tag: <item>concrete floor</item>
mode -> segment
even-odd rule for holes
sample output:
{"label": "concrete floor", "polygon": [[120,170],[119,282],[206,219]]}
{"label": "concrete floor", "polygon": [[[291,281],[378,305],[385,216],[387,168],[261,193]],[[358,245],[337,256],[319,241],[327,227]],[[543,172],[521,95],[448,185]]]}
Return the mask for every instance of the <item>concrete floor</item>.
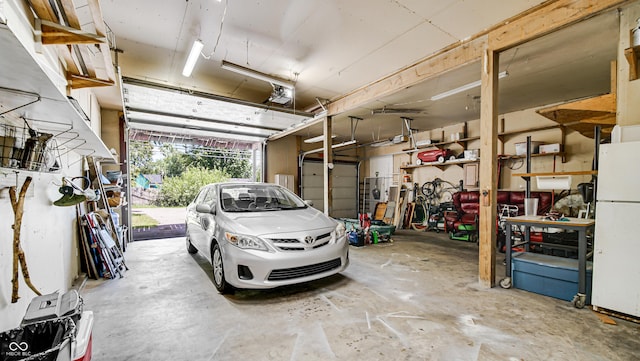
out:
{"label": "concrete floor", "polygon": [[[401,231],[394,236],[395,242],[350,249],[351,266],[342,274],[307,284],[267,291],[238,291],[235,295],[223,296],[217,293],[211,279],[211,268],[201,256],[186,253],[184,238],[177,238],[131,243],[125,255],[130,269],[122,279],[103,281],[89,281],[82,291],[86,309],[95,311],[93,360],[445,360],[640,360],[640,325],[617,319],[617,325],[606,325],[588,308],[577,310],[567,302],[515,289],[482,289],[477,282],[477,245],[446,239],[442,234]],[[499,271],[503,274],[502,255],[498,255]]]}

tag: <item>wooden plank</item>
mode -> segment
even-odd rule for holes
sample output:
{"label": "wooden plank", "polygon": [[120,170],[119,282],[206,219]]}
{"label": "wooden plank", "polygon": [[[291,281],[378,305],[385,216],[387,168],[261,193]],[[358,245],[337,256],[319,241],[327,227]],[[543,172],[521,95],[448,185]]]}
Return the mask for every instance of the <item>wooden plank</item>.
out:
{"label": "wooden plank", "polygon": [[72,74],[81,75],[77,65],[74,60],[71,51],[71,47],[68,45],[60,45],[57,47],[58,53],[63,59],[66,65],[66,71]]}
{"label": "wooden plank", "polygon": [[29,0],[28,2],[38,18],[42,20],[45,20],[57,23],[59,21],[56,13],[47,0]]}
{"label": "wooden plank", "polygon": [[548,2],[543,6],[531,12],[524,16],[509,22],[498,28],[491,31],[488,38],[489,48],[494,51],[500,51],[505,50],[537,38],[574,23],[599,13],[616,7],[629,1],[627,0],[559,0]]}
{"label": "wooden plank", "polygon": [[632,81],[638,79],[638,57],[640,54],[640,45],[635,47],[625,49],[624,54],[629,64],[629,81]]}
{"label": "wooden plank", "polygon": [[42,35],[41,33],[42,43],[46,45],[59,44],[94,44],[106,42],[106,38],[101,37],[72,28],[45,20],[39,20],[41,23],[41,27]]}
{"label": "wooden plank", "polygon": [[498,132],[498,88],[499,54],[487,49],[483,58],[483,70],[481,74],[481,100],[480,127],[481,131],[480,138],[480,198],[479,221],[479,283],[486,288],[495,287],[496,268],[495,270],[496,247],[497,187],[497,154]]}
{"label": "wooden plank", "polygon": [[106,36],[106,32],[107,33],[100,5],[99,4],[99,0],[88,0],[88,4],[93,18],[94,24],[96,30],[96,34],[100,36]]}
{"label": "wooden plank", "polygon": [[99,44],[99,45],[102,55],[105,68],[108,79],[113,80],[115,81],[116,77],[115,71],[111,55],[111,51],[108,44],[106,43],[107,42]]}
{"label": "wooden plank", "polygon": [[599,171],[595,170],[589,170],[587,171],[578,171],[556,172],[546,172],[526,173],[522,173],[512,174],[512,176],[524,177],[547,176],[552,176],[575,175],[597,175]]}
{"label": "wooden plank", "polygon": [[326,105],[329,115],[334,115],[342,113],[355,108],[361,105],[410,87],[438,74],[448,71],[477,60],[481,57],[483,48],[486,42],[486,37],[481,37],[459,46],[435,54],[421,61],[416,64],[394,73],[386,77],[354,91]]}
{"label": "wooden plank", "polygon": [[94,78],[86,77],[81,75],[71,74],[67,74],[69,85],[72,89],[75,89],[89,87],[112,86],[115,85],[115,82],[111,80],[106,80]]}
{"label": "wooden plank", "polygon": [[74,4],[72,0],[61,0],[60,3],[62,5],[62,9],[66,17],[69,26],[78,30],[81,30],[81,26],[76,13]]}

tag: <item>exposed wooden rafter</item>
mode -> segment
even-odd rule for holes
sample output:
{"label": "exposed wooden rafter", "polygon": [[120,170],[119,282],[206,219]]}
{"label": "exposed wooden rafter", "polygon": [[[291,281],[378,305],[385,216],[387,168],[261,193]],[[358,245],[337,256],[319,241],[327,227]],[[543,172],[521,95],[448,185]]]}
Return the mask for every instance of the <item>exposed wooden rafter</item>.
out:
{"label": "exposed wooden rafter", "polygon": [[90,0],[86,5],[90,10],[90,18],[79,19],[73,0],[60,0],[55,3],[45,0],[28,0],[30,5],[37,18],[35,22],[35,28],[36,39],[44,45],[57,45],[58,54],[60,58],[66,65],[66,75],[71,89],[87,87],[108,86],[115,84],[115,72],[113,68],[110,51],[106,36],[106,30],[98,0]]}
{"label": "exposed wooden rafter", "polygon": [[89,87],[111,86],[116,84],[111,80],[106,80],[78,75],[74,74],[68,74],[68,81],[71,88],[74,89]]}
{"label": "exposed wooden rafter", "polygon": [[93,44],[102,43],[106,41],[105,37],[98,36],[94,34],[87,33],[72,27],[66,26],[46,20],[38,19],[36,21],[36,33],[40,35],[40,39],[43,45],[64,44]]}

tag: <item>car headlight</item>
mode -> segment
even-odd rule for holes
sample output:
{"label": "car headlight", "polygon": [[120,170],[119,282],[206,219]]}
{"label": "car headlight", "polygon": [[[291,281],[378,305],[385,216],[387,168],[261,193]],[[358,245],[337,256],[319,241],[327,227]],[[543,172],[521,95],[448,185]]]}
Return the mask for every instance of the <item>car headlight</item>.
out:
{"label": "car headlight", "polygon": [[338,223],[335,230],[336,239],[338,239],[344,236],[345,236],[346,230],[346,229],[343,223]]}
{"label": "car headlight", "polygon": [[225,236],[228,242],[237,247],[243,249],[251,249],[267,251],[268,250],[264,242],[258,238],[253,236],[238,234],[231,233],[229,232],[225,232]]}

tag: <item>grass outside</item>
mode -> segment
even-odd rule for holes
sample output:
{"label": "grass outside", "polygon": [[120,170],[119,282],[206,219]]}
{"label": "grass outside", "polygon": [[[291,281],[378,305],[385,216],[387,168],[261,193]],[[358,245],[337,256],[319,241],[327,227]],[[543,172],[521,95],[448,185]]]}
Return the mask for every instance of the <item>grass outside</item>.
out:
{"label": "grass outside", "polygon": [[150,227],[157,226],[158,222],[154,219],[145,214],[137,214],[133,213],[132,216],[132,228]]}

